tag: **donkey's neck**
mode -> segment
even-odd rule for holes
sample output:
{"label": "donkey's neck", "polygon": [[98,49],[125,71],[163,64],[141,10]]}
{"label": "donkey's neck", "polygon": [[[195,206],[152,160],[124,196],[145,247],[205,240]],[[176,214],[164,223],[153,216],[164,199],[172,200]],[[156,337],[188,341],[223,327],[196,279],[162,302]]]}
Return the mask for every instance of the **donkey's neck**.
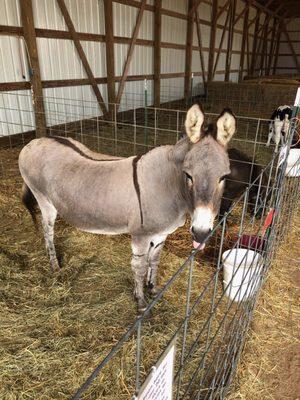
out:
{"label": "donkey's neck", "polygon": [[[159,194],[164,193],[163,200],[169,202],[169,206],[174,209],[176,209],[181,213],[185,213],[188,208],[184,195],[183,190],[184,183],[181,163],[176,163],[173,156],[173,150],[174,146],[170,145],[164,145],[166,146],[161,146],[154,149],[144,155],[139,162],[143,172],[143,178],[144,182],[150,183],[149,187],[153,189],[153,195],[155,196],[155,191]],[[154,197],[154,200],[160,201],[159,197]]]}

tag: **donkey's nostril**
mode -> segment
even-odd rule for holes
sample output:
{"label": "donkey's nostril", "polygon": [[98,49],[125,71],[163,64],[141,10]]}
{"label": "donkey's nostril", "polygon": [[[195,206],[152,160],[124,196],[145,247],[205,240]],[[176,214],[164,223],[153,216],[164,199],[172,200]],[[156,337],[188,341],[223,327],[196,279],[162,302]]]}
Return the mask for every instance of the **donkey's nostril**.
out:
{"label": "donkey's nostril", "polygon": [[202,243],[207,237],[210,233],[211,233],[212,229],[202,230],[196,230],[193,226],[191,230],[195,241]]}

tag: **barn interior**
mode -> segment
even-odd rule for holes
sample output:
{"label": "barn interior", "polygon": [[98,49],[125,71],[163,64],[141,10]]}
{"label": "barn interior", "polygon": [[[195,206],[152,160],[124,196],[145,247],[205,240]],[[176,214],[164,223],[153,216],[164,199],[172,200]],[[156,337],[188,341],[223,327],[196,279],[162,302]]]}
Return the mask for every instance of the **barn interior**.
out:
{"label": "barn interior", "polygon": [[[246,340],[257,298],[250,302],[230,304],[224,295],[222,275],[219,271],[221,251],[235,246],[236,238],[241,232],[261,234],[268,211],[267,199],[263,199],[263,211],[256,219],[244,209],[259,206],[250,201],[246,191],[237,196],[225,231],[224,224],[219,226],[205,251],[193,258],[193,285],[186,294],[191,267],[182,268],[192,249],[188,223],[168,237],[161,261],[158,277],[162,285],[174,280],[152,307],[151,313],[112,356],[112,351],[136,322],[137,314],[132,294],[133,280],[130,265],[130,235],[100,236],[81,232],[59,219],[56,225],[55,240],[62,267],[59,275],[51,272],[41,230],[36,233],[31,220],[20,201],[22,181],[18,167],[18,156],[22,148],[33,139],[48,136],[72,137],[97,152],[124,157],[141,155],[158,146],[174,144],[183,135],[186,112],[193,103],[201,103],[208,124],[215,121],[224,108],[230,107],[236,116],[237,131],[229,146],[244,153],[252,172],[244,187],[255,185],[266,189],[275,205],[281,182],[284,187],[277,227],[269,250],[265,252],[266,261],[278,265],[284,258],[287,231],[292,228],[299,196],[299,178],[280,180],[277,166],[279,153],[274,143],[266,147],[273,110],[282,105],[293,107],[300,81],[300,5],[298,1],[280,0],[63,0],[3,0],[0,4],[0,39],[1,61],[0,84],[0,212],[1,316],[0,397],[4,399],[69,399],[106,358],[100,373],[80,398],[113,400],[131,399],[140,388],[152,367],[168,345],[174,332],[178,330],[174,396],[178,399],[268,399],[268,392],[253,384],[241,386],[250,362],[247,350],[236,375],[241,345]],[[272,288],[265,295],[263,287],[262,299],[277,297]],[[252,177],[256,167],[266,175],[266,184],[261,176]],[[186,297],[192,305],[193,316],[186,312]],[[293,242],[298,234],[292,231]]]}

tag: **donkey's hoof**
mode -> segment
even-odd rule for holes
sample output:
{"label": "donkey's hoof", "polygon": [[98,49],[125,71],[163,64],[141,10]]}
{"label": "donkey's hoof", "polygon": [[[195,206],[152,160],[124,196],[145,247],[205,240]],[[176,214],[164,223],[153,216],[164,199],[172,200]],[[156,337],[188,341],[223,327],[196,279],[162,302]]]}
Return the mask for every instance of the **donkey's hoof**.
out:
{"label": "donkey's hoof", "polygon": [[144,299],[139,299],[138,302],[138,314],[140,315],[146,310],[148,305]]}
{"label": "donkey's hoof", "polygon": [[153,297],[154,297],[161,291],[162,287],[157,285],[154,286],[151,282],[149,285],[148,283],[148,288],[149,294]]}
{"label": "donkey's hoof", "polygon": [[61,269],[59,265],[58,261],[55,261],[50,263],[52,272],[55,273],[60,273],[61,271]]}

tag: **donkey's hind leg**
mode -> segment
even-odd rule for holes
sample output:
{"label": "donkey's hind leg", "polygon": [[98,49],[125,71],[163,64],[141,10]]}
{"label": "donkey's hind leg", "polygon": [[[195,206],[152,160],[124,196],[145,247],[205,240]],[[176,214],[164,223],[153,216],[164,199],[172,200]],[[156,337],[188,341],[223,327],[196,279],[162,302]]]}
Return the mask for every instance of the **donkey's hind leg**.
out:
{"label": "donkey's hind leg", "polygon": [[58,272],[60,269],[59,264],[57,259],[56,252],[54,244],[54,226],[57,215],[57,211],[53,205],[47,201],[38,199],[39,206],[41,210],[42,216],[42,223],[45,241],[46,248],[50,258],[50,264],[53,271],[57,270]]}

